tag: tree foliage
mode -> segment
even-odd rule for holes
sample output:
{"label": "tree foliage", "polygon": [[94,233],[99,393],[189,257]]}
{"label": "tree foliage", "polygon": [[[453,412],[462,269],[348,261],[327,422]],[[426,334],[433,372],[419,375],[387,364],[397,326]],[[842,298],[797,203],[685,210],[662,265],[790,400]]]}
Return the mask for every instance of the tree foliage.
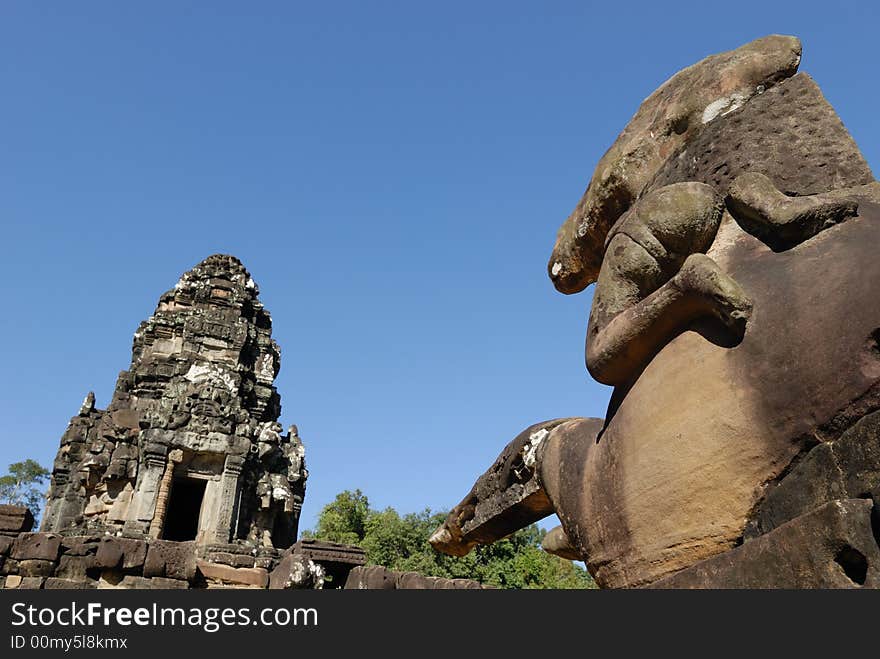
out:
{"label": "tree foliage", "polygon": [[362,541],[366,534],[366,524],[370,512],[368,498],[358,489],[353,492],[345,491],[337,495],[334,501],[323,508],[313,537],[329,541],[357,545]]}
{"label": "tree foliage", "polygon": [[0,477],[0,503],[6,503],[27,506],[37,519],[43,506],[44,496],[44,485],[50,476],[49,472],[38,463],[31,459],[9,465],[9,474]]}
{"label": "tree foliage", "polygon": [[540,547],[545,532],[534,524],[490,545],[480,545],[465,557],[451,557],[434,551],[428,542],[429,535],[447,518],[444,512],[433,513],[429,510],[401,515],[391,507],[381,511],[370,509],[367,497],[359,490],[343,492],[321,510],[315,531],[304,534],[319,539],[361,546],[365,549],[368,564],[379,565],[398,571],[415,571],[427,576],[472,579],[501,588],[596,588],[587,571],[575,563],[546,553]]}

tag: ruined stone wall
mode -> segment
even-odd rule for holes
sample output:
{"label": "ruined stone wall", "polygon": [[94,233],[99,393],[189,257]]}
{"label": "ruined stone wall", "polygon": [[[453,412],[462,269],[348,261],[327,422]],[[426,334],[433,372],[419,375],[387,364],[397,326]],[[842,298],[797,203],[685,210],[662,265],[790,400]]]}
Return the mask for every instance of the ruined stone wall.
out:
{"label": "ruined stone wall", "polygon": [[34,519],[25,507],[0,505],[0,589],[222,589],[226,588],[273,589],[446,589],[481,588],[480,584],[469,580],[426,577],[413,572],[397,573],[382,567],[365,567],[365,552],[357,547],[308,539],[300,541],[284,551],[258,552],[243,545],[201,546],[195,542],[180,542],[149,538],[141,539],[98,534],[72,535],[30,531]]}
{"label": "ruined stone wall", "polygon": [[148,538],[129,538],[106,534],[74,535],[30,531],[33,519],[24,507],[0,505],[0,577],[4,588],[87,589],[98,588],[159,589],[235,587],[267,588],[270,572],[281,562],[282,552],[278,550],[258,556],[243,545],[201,546],[194,542],[179,542]]}
{"label": "ruined stone wall", "polygon": [[453,579],[425,576],[413,571],[402,572],[390,570],[382,566],[366,566],[355,568],[351,571],[345,584],[345,589],[396,590],[433,590],[490,589],[494,587],[484,585],[476,581],[468,579]]}

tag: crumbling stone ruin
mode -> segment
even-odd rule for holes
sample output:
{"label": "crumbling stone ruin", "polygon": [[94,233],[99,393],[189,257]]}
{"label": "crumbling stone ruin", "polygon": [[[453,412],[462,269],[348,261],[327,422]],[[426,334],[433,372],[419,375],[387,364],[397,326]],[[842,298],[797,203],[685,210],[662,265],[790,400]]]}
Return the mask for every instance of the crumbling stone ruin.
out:
{"label": "crumbling stone ruin", "polygon": [[401,573],[382,572],[383,579],[370,578],[379,568],[348,574],[366,562],[363,549],[310,539],[296,540],[307,477],[304,447],[295,425],[282,435],[280,397],[273,384],[280,367],[280,349],[271,336],[271,318],[258,298],[258,288],[240,261],[232,256],[212,255],[183,275],[173,289],[161,296],[155,313],[135,331],[130,369],[121,373],[108,408],[97,409],[91,392],[61,438],[40,532],[31,532],[34,518],[26,508],[0,504],[0,577],[5,588],[371,588],[457,588],[472,586]]}
{"label": "crumbling stone ruin", "polygon": [[880,274],[880,189],[860,151],[813,79],[798,71],[802,46],[795,37],[771,36],[705,59],[675,75],[648,97],[597,166],[583,198],[561,228],[547,270],[557,290],[572,295],[596,283],[586,338],[586,367],[595,379],[615,387],[605,419],[567,418],[533,425],[512,441],[432,537],[434,548],[458,556],[555,512],[563,524],[545,538],[545,550],[582,561],[602,587],[879,587],[880,573],[880,304],[871,302]]}
{"label": "crumbling stone ruin", "polygon": [[280,398],[272,383],[280,367],[280,350],[271,337],[271,318],[258,299],[258,289],[246,269],[235,257],[213,255],[182,276],[173,289],[161,296],[155,313],[135,331],[130,370],[121,373],[107,410],[96,409],[94,394],[89,393],[78,415],[71,419],[55,461],[41,530],[66,534],[91,532],[136,535],[208,545],[235,541],[259,549],[286,549],[295,542],[307,475],[303,445],[293,425],[284,436],[279,432]]}
{"label": "crumbling stone ruin", "polygon": [[458,578],[452,579],[447,578],[426,576],[414,571],[402,572],[390,570],[382,566],[363,566],[352,569],[345,584],[345,589],[394,590],[469,590],[494,589],[494,587],[481,584],[474,580]]}
{"label": "crumbling stone ruin", "polygon": [[359,548],[302,539],[283,552],[257,552],[240,543],[200,546],[194,541],[163,540],[141,535],[117,535],[93,533],[68,535],[49,532],[30,532],[33,519],[27,508],[0,504],[0,576],[2,586],[9,589],[176,589],[199,588],[309,589],[344,586],[351,568],[365,564],[364,553]]}
{"label": "crumbling stone ruin", "polygon": [[[280,350],[271,337],[271,319],[258,298],[258,288],[244,266],[234,257],[214,254],[183,275],[173,289],[161,296],[155,313],[135,331],[130,369],[121,373],[107,410],[97,409],[91,392],[64,433],[53,469],[41,533],[31,533],[27,524],[18,525],[18,534],[2,569],[12,578],[67,579],[74,586],[170,587],[214,583],[266,587],[271,569],[296,563],[297,579],[288,579],[288,585],[313,586],[322,583],[326,570],[295,542],[308,473],[303,444],[294,425],[283,435],[278,421],[281,400],[273,384],[280,367]],[[349,550],[350,565],[363,564],[363,551]]]}

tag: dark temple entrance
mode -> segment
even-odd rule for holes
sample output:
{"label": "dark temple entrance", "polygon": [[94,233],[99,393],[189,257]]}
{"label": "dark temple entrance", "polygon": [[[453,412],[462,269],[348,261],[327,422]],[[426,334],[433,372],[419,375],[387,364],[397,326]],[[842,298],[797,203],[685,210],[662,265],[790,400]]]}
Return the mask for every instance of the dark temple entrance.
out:
{"label": "dark temple entrance", "polygon": [[163,539],[178,541],[190,541],[196,539],[202,502],[204,497],[207,481],[199,479],[175,479],[172,486],[166,513],[163,534]]}

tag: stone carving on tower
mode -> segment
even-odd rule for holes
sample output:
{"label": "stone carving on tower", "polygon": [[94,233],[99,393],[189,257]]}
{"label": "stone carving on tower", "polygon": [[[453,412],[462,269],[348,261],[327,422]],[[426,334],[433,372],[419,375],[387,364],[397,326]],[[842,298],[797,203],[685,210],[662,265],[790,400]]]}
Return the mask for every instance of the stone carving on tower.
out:
{"label": "stone carving on tower", "polygon": [[281,401],[273,383],[280,367],[280,349],[271,336],[271,319],[258,297],[258,288],[244,266],[234,257],[214,254],[183,275],[173,289],[162,295],[154,314],[135,331],[130,369],[121,373],[107,410],[97,409],[91,392],[64,434],[54,466],[42,530],[70,535],[100,532],[195,542],[201,545],[238,543],[285,550],[295,542],[307,476],[303,445],[294,426],[284,435],[278,422]]}

